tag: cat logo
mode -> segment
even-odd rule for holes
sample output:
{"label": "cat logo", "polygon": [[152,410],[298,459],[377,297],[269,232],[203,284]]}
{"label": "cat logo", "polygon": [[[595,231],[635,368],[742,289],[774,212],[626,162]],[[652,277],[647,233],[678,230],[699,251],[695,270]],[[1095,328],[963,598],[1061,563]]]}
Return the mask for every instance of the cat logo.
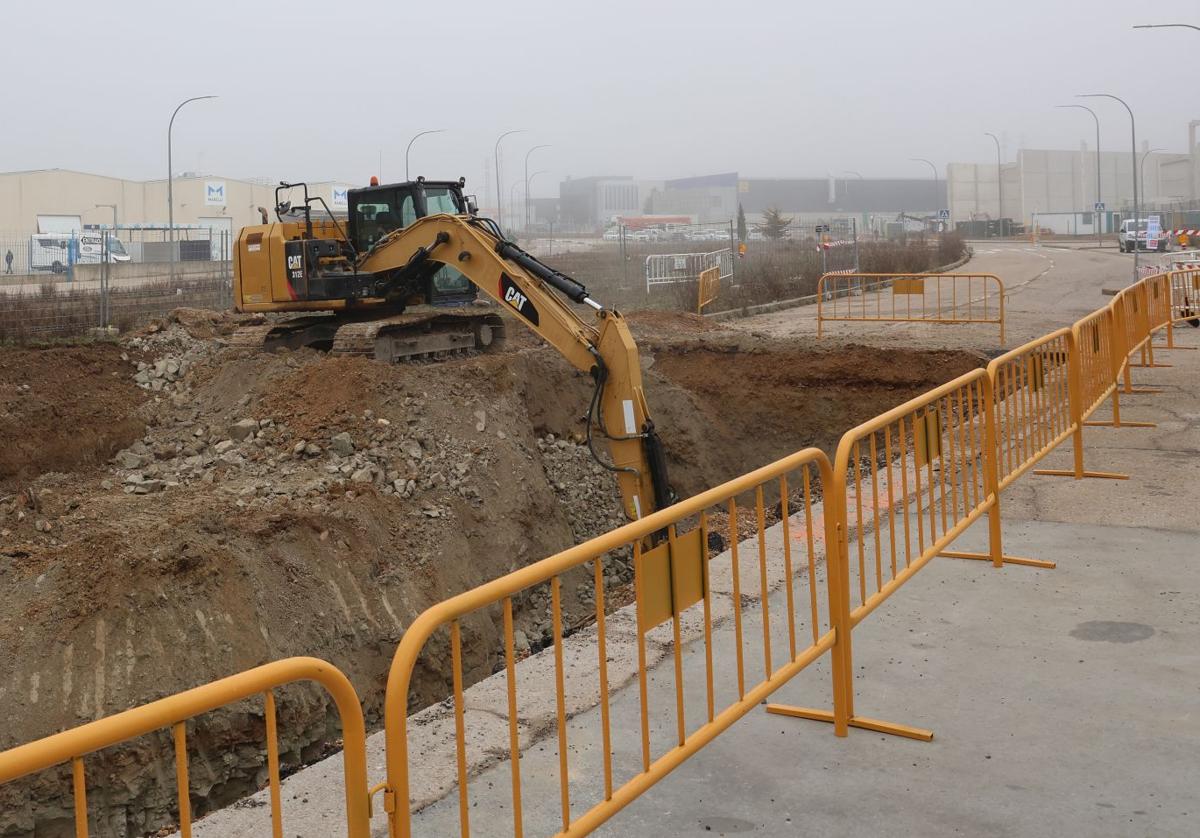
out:
{"label": "cat logo", "polygon": [[535,326],[539,324],[539,314],[536,308],[526,295],[513,281],[508,275],[502,273],[500,284],[500,297],[517,312]]}
{"label": "cat logo", "polygon": [[298,281],[304,279],[303,254],[287,254],[287,268],[289,279]]}

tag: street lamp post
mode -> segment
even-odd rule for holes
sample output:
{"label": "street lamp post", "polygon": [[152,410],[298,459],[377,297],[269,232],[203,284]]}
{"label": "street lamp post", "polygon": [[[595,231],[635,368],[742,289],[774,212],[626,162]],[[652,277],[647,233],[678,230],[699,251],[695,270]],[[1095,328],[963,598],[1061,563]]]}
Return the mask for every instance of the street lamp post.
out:
{"label": "street lamp post", "polygon": [[530,185],[534,178],[541,174],[545,174],[549,170],[539,170],[528,175],[525,184],[525,202],[526,214],[525,223],[526,235],[528,235],[529,225],[529,218],[528,214],[530,195]]}
{"label": "street lamp post", "polygon": [[169,236],[170,246],[169,250],[170,270],[171,277],[174,278],[176,257],[175,252],[175,231],[173,217],[173,183],[172,140],[173,122],[180,109],[185,105],[194,101],[218,98],[214,94],[189,98],[179,103],[173,112],[169,122],[168,131],[168,190]]}
{"label": "street lamp post", "polygon": [[530,156],[534,151],[545,148],[549,148],[550,144],[543,144],[532,147],[528,150],[524,159],[524,180],[525,184],[524,201],[524,220],[523,229],[527,231],[529,224],[529,206],[528,202],[529,190],[529,182],[530,178],[528,165]]}
{"label": "street lamp post", "polygon": [[[1056,105],[1055,108],[1074,108],[1086,110],[1091,114],[1095,122],[1096,134],[1096,193],[1095,204],[1102,203],[1101,190],[1101,169],[1100,146],[1100,125],[1098,117],[1094,111],[1089,107],[1077,104]],[[1102,233],[1099,211],[1094,209],[1097,213],[1096,218],[1097,247],[1102,247],[1101,237]]]}
{"label": "street lamp post", "polygon": [[497,139],[494,146],[494,160],[496,183],[497,215],[497,224],[502,231],[502,205],[503,203],[501,181],[501,175],[499,161],[499,146],[503,139],[510,135],[523,132],[525,129],[514,129],[502,133]]}
{"label": "street lamp post", "polygon": [[518,181],[514,181],[510,186],[509,210],[511,215],[515,216],[516,210],[515,190],[518,186],[522,186],[522,182]]}
{"label": "street lamp post", "polygon": [[1138,197],[1138,166],[1136,142],[1136,127],[1134,115],[1130,107],[1123,99],[1111,94],[1096,93],[1098,94],[1079,94],[1077,98],[1106,98],[1116,100],[1124,106],[1130,116],[1131,126],[1131,155],[1133,186],[1133,200],[1134,240],[1133,244],[1134,262],[1134,282],[1138,279],[1139,252],[1138,250],[1137,231],[1140,215]]}
{"label": "street lamp post", "polygon": [[922,162],[930,166],[933,175],[934,183],[934,201],[937,202],[939,195],[939,180],[936,165],[930,160],[922,158],[910,158],[910,162]]}
{"label": "street lamp post", "polygon": [[848,180],[848,176],[852,176],[857,177],[860,181],[864,180],[863,176],[856,171],[850,170],[845,170],[842,172],[845,192],[847,198],[849,197]]}
{"label": "street lamp post", "polygon": [[411,138],[406,147],[405,156],[405,180],[410,181],[409,158],[409,153],[415,140],[425,135],[445,132],[448,129],[433,129],[424,131],[418,133]]}
{"label": "street lamp post", "polygon": [[1173,28],[1187,28],[1200,31],[1200,26],[1190,24],[1174,23],[1170,23],[1168,24],[1153,24],[1135,25],[1131,28],[1138,29]]}
{"label": "street lamp post", "polygon": [[997,235],[1003,238],[1003,191],[1002,168],[1002,158],[1001,145],[998,137],[993,133],[985,131],[985,135],[991,137],[996,145],[997,161],[998,207],[997,222]]}

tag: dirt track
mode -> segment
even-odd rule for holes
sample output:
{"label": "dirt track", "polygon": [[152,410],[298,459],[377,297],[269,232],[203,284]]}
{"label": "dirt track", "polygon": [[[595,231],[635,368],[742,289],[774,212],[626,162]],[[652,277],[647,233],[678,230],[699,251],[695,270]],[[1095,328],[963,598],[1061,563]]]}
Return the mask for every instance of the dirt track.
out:
{"label": "dirt track", "polygon": [[[5,437],[27,440],[0,462],[0,649],[0,748],[52,732],[273,659],[304,653],[328,659],[351,677],[372,721],[378,717],[387,665],[405,626],[437,601],[619,524],[619,506],[611,480],[579,443],[590,382],[532,339],[513,340],[507,352],[418,366],[394,366],[305,352],[262,355],[223,347],[223,319],[185,312],[183,322],[118,345],[0,352],[0,399]],[[643,351],[648,399],[666,443],[674,487],[685,496],[809,444],[830,449],[843,430],[981,362],[964,352],[924,353],[839,345],[832,353],[716,326],[693,316],[651,312],[629,318]],[[199,812],[231,802],[261,782],[261,708],[249,706],[207,716],[191,731],[193,800]],[[90,758],[88,771],[120,778],[93,800],[105,814],[103,834],[141,835],[171,822],[173,792],[149,757],[162,743],[144,741]],[[3,790],[0,835],[67,834],[70,801],[60,772]],[[317,691],[282,690],[280,730],[286,767],[315,759],[337,740],[336,719]],[[501,645],[496,626],[484,615],[464,627],[470,678],[493,672]],[[547,633],[546,603],[533,594],[516,603],[523,644],[536,649]],[[425,704],[445,697],[449,671],[435,644],[414,693]],[[590,607],[585,588],[567,579],[567,621],[584,620]],[[625,559],[614,556],[605,573],[616,586],[630,578]]]}

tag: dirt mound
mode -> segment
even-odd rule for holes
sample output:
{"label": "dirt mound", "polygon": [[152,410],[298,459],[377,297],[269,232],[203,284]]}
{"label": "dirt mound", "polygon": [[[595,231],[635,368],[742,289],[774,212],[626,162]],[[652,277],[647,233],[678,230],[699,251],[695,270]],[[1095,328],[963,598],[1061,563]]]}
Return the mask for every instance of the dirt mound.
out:
{"label": "dirt mound", "polygon": [[675,337],[726,331],[728,327],[697,314],[683,312],[647,309],[628,312],[625,317],[636,338],[661,339],[665,336]]}
{"label": "dirt mound", "polygon": [[145,396],[128,377],[128,362],[122,359],[122,348],[112,344],[99,343],[87,346],[40,349],[17,349],[0,352],[0,440],[0,488],[12,488],[26,480],[49,471],[73,472],[101,463],[142,434],[145,424],[135,415]]}
{"label": "dirt mound", "polygon": [[[749,349],[745,339],[726,343],[681,344],[657,348],[651,372],[660,383],[648,388],[659,428],[698,427],[701,444],[692,445],[692,435],[677,437],[665,430],[676,487],[690,494],[810,445],[820,448],[832,457],[838,441],[846,430],[986,362],[982,354],[948,351],[928,352],[849,346],[830,350],[796,349],[793,342],[761,342]],[[671,395],[673,388],[689,394],[687,401]],[[698,415],[681,414],[681,407]]]}

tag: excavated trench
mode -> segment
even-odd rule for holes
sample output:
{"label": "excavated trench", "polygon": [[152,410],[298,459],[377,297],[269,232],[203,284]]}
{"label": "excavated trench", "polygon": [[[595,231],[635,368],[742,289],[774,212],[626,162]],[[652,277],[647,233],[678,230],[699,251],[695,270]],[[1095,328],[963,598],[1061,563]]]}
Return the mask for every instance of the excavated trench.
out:
{"label": "excavated trench", "polygon": [[[6,747],[273,659],[300,654],[325,658],[346,672],[363,700],[370,727],[379,725],[388,664],[405,627],[431,604],[618,525],[619,508],[611,478],[586,454],[580,421],[591,383],[545,348],[514,346],[508,353],[424,366],[393,367],[306,351],[265,356],[234,352],[177,333],[173,341],[144,342],[126,363],[104,349],[94,374],[108,391],[129,391],[118,438],[72,463],[49,451],[43,465],[26,449],[18,470],[0,472],[0,646],[13,652],[0,659],[0,747]],[[673,485],[684,497],[808,445],[832,451],[842,431],[982,363],[976,354],[844,346],[821,351],[721,332],[672,340],[642,340],[647,397],[666,446]],[[94,830],[105,835],[147,835],[174,822],[170,737],[158,733],[88,758]],[[265,783],[262,702],[249,701],[195,721],[190,727],[192,805],[197,814],[231,803]],[[0,836],[72,834],[68,773],[58,769],[0,789]],[[336,748],[339,724],[330,703],[317,689],[302,686],[279,689],[281,757],[288,772]],[[20,387],[33,380],[47,394],[76,367],[50,351],[21,357],[19,381],[0,363],[0,391],[15,422],[52,422],[56,413]],[[488,608],[463,619],[465,679],[470,684],[503,666],[502,613]],[[450,683],[448,637],[439,631],[424,650],[409,699],[410,712],[446,697]],[[549,640],[549,591],[536,589],[513,598],[521,649],[535,650]],[[564,619],[569,631],[591,619],[590,569],[579,569],[563,578]],[[128,386],[138,360],[183,360],[179,382],[145,393]],[[626,556],[611,556],[604,569],[617,605],[632,576]],[[122,491],[138,458],[138,478],[165,484],[154,492]],[[131,442],[114,463],[95,464]]]}

